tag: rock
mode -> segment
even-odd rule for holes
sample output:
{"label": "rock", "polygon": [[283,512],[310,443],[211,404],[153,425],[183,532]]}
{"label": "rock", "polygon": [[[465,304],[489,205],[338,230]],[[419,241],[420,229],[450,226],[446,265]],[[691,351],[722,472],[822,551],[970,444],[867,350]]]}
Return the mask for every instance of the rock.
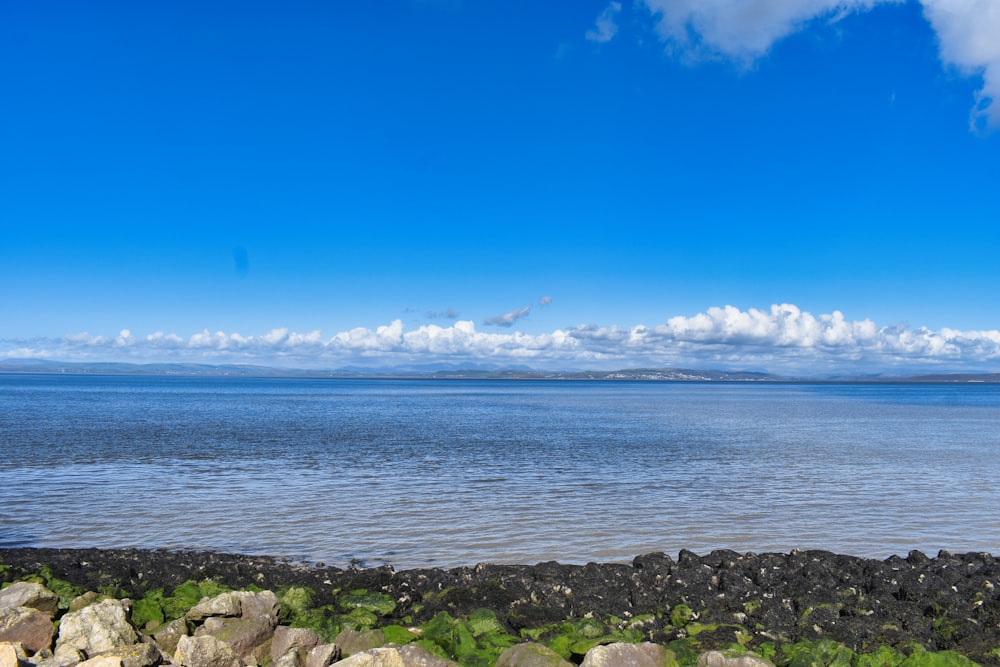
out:
{"label": "rock", "polygon": [[88,591],[74,598],[70,603],[68,612],[76,612],[96,602],[100,596],[94,591]]}
{"label": "rock", "polygon": [[57,611],[59,599],[58,595],[51,591],[41,584],[30,582],[15,582],[7,588],[0,591],[0,608],[9,607],[29,607],[53,616]]}
{"label": "rock", "polygon": [[309,650],[305,658],[305,667],[328,667],[342,658],[342,651],[340,647],[335,644],[322,644]]}
{"label": "rock", "polygon": [[56,645],[56,654],[62,653],[69,649],[79,650],[89,657],[109,652],[116,648],[133,645],[139,642],[139,635],[129,621],[130,605],[129,601],[108,599],[88,606],[76,612],[66,614],[60,621],[59,636]]}
{"label": "rock", "polygon": [[116,656],[110,655],[105,655],[86,660],[79,663],[77,667],[123,667],[122,660]]}
{"label": "rock", "polygon": [[290,650],[294,649],[303,657],[307,652],[321,643],[320,637],[312,630],[305,628],[295,628],[284,626],[279,626],[274,629],[271,647],[271,658],[276,661]]}
{"label": "rock", "polygon": [[354,630],[348,629],[342,631],[333,642],[341,648],[343,655],[349,656],[353,654],[384,646],[385,642],[385,637],[381,630],[370,630],[362,632]]}
{"label": "rock", "polygon": [[185,618],[191,621],[199,621],[209,617],[239,617],[242,613],[242,605],[240,596],[235,592],[227,592],[208,599],[203,599],[186,613]]}
{"label": "rock", "polygon": [[773,663],[755,654],[750,653],[739,655],[727,655],[726,653],[718,651],[710,651],[700,655],[697,663],[697,667],[774,667]]}
{"label": "rock", "polygon": [[335,667],[409,667],[404,661],[398,648],[375,648],[355,654],[334,664]]}
{"label": "rock", "polygon": [[221,594],[212,598],[203,600],[189,610],[185,617],[191,621],[198,621],[211,617],[260,617],[273,618],[276,626],[279,607],[279,603],[276,595],[270,591],[255,592],[239,591],[234,591]]}
{"label": "rock", "polygon": [[36,667],[71,667],[87,659],[83,652],[76,649],[68,648],[60,653],[46,658],[41,661],[36,663]]}
{"label": "rock", "polygon": [[227,644],[211,636],[205,636],[193,637],[185,636],[180,638],[176,651],[173,657],[173,663],[187,667],[243,667],[243,663],[240,659]]}
{"label": "rock", "polygon": [[660,645],[645,642],[637,644],[616,643],[600,646],[596,646],[588,651],[580,667],[666,667],[677,664],[673,652]]}
{"label": "rock", "polygon": [[27,660],[27,657],[23,645],[19,642],[0,642],[0,667],[23,667]]}
{"label": "rock", "polygon": [[556,652],[541,644],[529,642],[515,645],[505,650],[499,657],[495,667],[574,667],[572,663],[565,660]]}
{"label": "rock", "polygon": [[187,624],[183,617],[166,623],[158,627],[153,631],[152,636],[158,647],[168,656],[173,655],[176,650],[179,639],[183,636],[189,636]]}
{"label": "rock", "polygon": [[265,617],[273,620],[272,628],[276,626],[278,621],[279,603],[277,596],[271,591],[252,592],[242,591],[234,593],[239,597],[242,614],[244,618],[257,617]]}
{"label": "rock", "polygon": [[152,644],[140,643],[131,646],[121,647],[94,657],[109,657],[117,659],[121,661],[123,667],[153,667],[164,662],[163,656],[159,648]]}
{"label": "rock", "polygon": [[291,648],[272,662],[272,667],[304,667],[304,663],[300,653],[296,648]]}
{"label": "rock", "polygon": [[406,667],[460,667],[459,663],[436,656],[431,653],[426,649],[418,644],[408,644],[399,648],[398,651]]}
{"label": "rock", "polygon": [[49,614],[43,612],[33,608],[23,607],[0,608],[0,642],[21,642],[26,650],[32,653],[51,648],[55,629]]}
{"label": "rock", "polygon": [[211,636],[225,643],[232,649],[234,653],[246,662],[255,664],[270,657],[271,650],[269,645],[273,632],[272,618],[255,616],[247,618],[212,617],[205,620],[204,624],[195,631],[194,637]]}

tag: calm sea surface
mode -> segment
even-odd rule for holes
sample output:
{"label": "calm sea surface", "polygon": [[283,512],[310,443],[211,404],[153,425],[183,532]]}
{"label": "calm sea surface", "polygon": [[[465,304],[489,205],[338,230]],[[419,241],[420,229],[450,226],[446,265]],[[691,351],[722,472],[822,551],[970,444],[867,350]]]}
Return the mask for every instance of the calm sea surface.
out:
{"label": "calm sea surface", "polygon": [[0,546],[196,548],[282,556],[342,566],[357,558],[369,566],[389,562],[398,568],[469,565],[484,561],[532,563],[552,559],[568,563],[625,560],[646,552],[724,548],[759,552],[811,547],[879,558],[913,549],[1000,552],[1000,385],[769,385],[571,382],[260,379],[0,375]]}

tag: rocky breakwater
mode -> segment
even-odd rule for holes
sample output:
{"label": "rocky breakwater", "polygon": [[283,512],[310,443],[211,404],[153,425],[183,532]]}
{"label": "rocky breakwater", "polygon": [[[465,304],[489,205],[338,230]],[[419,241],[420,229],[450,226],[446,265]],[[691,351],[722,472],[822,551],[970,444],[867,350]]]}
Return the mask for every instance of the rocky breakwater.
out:
{"label": "rocky breakwater", "polygon": [[[148,622],[144,632],[134,626],[133,600],[106,598],[94,593],[77,596],[57,623],[52,620],[58,609],[59,595],[35,582],[17,582],[0,592],[0,667],[155,667],[162,664],[190,667],[245,667],[249,666],[302,667],[461,667],[458,663],[416,643],[420,631],[397,628],[394,634],[410,633],[401,643],[388,642],[384,631],[343,629],[334,642],[325,642],[314,630],[279,625],[279,599],[273,591],[233,591],[203,598],[177,619]],[[584,656],[583,664],[588,667],[632,665],[639,667],[667,667],[676,663],[672,652],[661,646],[648,643],[596,645]],[[563,667],[573,665],[551,649],[532,641],[510,646],[489,663],[501,666]],[[704,667],[766,667],[769,662],[748,655],[730,656],[717,652],[705,654],[699,663]],[[302,594],[296,589],[291,589],[293,597]]]}
{"label": "rocky breakwater", "polygon": [[664,554],[641,555],[630,564],[539,565],[495,565],[396,572],[390,567],[343,569],[301,565],[275,559],[206,553],[162,551],[35,550],[0,550],[0,667],[64,667],[98,660],[125,667],[153,665],[323,667],[330,665],[514,666],[519,665],[795,666],[826,665],[889,666],[1000,664],[1000,563],[987,554],[892,557],[876,561],[812,550],[787,554],[741,554],[720,550],[702,557],[683,550],[676,560]]}

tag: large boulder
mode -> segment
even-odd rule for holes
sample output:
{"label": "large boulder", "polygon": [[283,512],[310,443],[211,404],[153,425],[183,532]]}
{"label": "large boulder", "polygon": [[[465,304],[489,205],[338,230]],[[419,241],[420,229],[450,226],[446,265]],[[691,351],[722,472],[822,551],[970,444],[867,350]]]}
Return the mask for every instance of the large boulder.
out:
{"label": "large boulder", "polygon": [[36,609],[27,607],[8,607],[0,609],[0,642],[21,642],[26,650],[32,653],[51,648],[55,630],[50,615]]}
{"label": "large boulder", "polygon": [[107,653],[117,648],[139,643],[139,636],[129,619],[131,606],[129,600],[119,600],[109,599],[88,606],[76,612],[66,614],[60,621],[59,634],[56,644],[56,654],[64,653],[68,650],[80,650],[89,658],[102,653]]}
{"label": "large boulder", "polygon": [[616,643],[596,646],[588,651],[580,667],[671,667],[677,664],[675,656],[673,652],[660,645],[648,642],[635,644],[625,643]]}
{"label": "large boulder", "polygon": [[15,582],[7,588],[0,591],[0,608],[13,607],[25,607],[32,608],[51,615],[56,613],[59,601],[59,596],[41,584],[30,582]]}
{"label": "large boulder", "polygon": [[211,636],[190,637],[186,636],[180,638],[173,660],[175,664],[187,667],[243,667],[243,663],[240,659],[227,644]]}

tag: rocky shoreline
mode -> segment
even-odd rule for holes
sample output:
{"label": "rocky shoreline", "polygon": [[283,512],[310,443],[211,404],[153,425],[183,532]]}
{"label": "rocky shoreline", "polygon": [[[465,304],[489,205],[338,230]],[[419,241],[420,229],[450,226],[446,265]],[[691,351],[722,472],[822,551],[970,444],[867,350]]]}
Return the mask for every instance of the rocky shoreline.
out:
{"label": "rocky shoreline", "polygon": [[[961,655],[981,664],[1000,664],[1000,561],[988,554],[912,553],[879,561],[818,551],[758,554],[717,551],[701,556],[683,550],[675,559],[662,553],[639,556],[630,564],[477,565],[472,567],[394,571],[391,567],[340,569],[263,557],[183,551],[68,549],[0,549],[0,582],[36,579],[66,598],[89,590],[113,598],[131,597],[134,621],[137,609],[160,611],[136,625],[152,631],[187,582],[213,585],[198,592],[233,590],[274,591],[281,606],[280,623],[311,629],[328,642],[345,632],[379,631],[390,645],[411,640],[396,628],[407,629],[426,646],[463,665],[486,664],[484,656],[497,656],[517,642],[548,646],[564,663],[581,664],[595,647],[647,642],[665,648],[679,664],[693,664],[710,650],[752,651],[777,664],[902,664],[956,664]],[[427,642],[446,625],[455,645]],[[463,632],[470,635],[461,654]],[[512,664],[562,664],[524,661]]]}

